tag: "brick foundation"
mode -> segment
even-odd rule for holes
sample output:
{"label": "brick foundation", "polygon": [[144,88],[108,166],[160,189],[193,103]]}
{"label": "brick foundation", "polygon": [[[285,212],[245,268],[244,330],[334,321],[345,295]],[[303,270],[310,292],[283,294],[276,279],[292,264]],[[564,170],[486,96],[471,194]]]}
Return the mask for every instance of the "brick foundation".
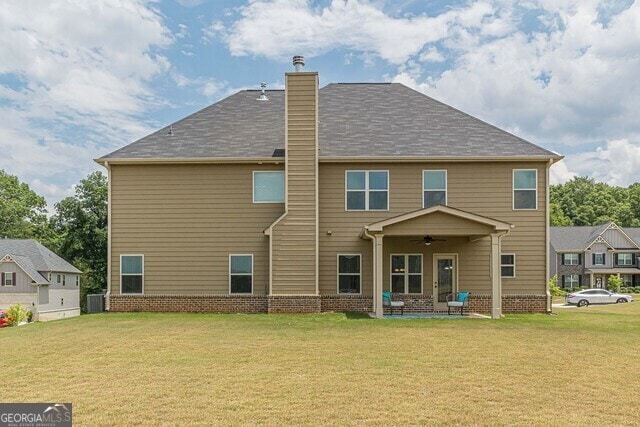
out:
{"label": "brick foundation", "polygon": [[373,311],[373,298],[368,296],[356,295],[321,295],[321,312],[363,312],[367,313]]}
{"label": "brick foundation", "polygon": [[[199,312],[222,313],[299,313],[340,312],[350,311],[355,312],[373,312],[373,298],[369,296],[357,295],[288,296],[246,295],[213,295],[191,296],[169,295],[109,295],[110,311],[117,312]],[[546,295],[503,295],[502,306],[502,313],[546,313]],[[414,294],[393,294],[393,301],[405,301],[404,313],[434,313],[433,297]],[[471,294],[468,312],[491,313],[491,295]]]}
{"label": "brick foundation", "polygon": [[225,313],[267,313],[268,305],[267,296],[241,295],[210,295],[192,296],[170,295],[109,295],[109,310],[115,312],[202,312]]}
{"label": "brick foundation", "polygon": [[[502,313],[506,314],[525,313],[545,313],[547,300],[546,295],[502,295]],[[471,294],[469,298],[469,311],[479,313],[491,313],[491,295],[477,295]]]}
{"label": "brick foundation", "polygon": [[[404,313],[434,313],[433,297],[417,294],[404,294],[392,293],[392,301],[404,301],[405,305],[404,309]],[[400,309],[394,309],[394,314],[399,313]],[[385,307],[385,313],[388,313],[388,308]]]}
{"label": "brick foundation", "polygon": [[268,313],[319,313],[321,310],[321,296],[268,296]]}

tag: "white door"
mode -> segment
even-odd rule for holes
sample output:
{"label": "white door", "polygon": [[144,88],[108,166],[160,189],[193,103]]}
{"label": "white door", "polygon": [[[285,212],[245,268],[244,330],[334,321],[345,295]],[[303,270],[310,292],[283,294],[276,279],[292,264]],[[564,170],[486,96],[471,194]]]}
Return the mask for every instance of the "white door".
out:
{"label": "white door", "polygon": [[457,255],[453,254],[434,254],[433,271],[433,287],[434,309],[437,310],[446,310],[447,306],[447,296],[452,293],[457,291]]}

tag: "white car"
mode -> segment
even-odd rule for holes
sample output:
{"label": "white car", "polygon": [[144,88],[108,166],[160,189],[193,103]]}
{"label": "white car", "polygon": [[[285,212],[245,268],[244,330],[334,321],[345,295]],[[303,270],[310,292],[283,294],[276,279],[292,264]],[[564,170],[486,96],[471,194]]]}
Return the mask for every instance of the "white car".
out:
{"label": "white car", "polygon": [[579,307],[587,306],[590,304],[599,304],[620,303],[633,302],[634,300],[632,296],[627,294],[614,293],[603,289],[588,289],[567,294],[566,299],[566,304],[575,304]]}

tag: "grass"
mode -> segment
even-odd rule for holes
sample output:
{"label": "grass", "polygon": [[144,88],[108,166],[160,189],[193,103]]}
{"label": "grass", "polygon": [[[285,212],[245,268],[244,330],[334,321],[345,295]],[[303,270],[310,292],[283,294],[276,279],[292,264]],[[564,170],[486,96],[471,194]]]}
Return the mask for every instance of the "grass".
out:
{"label": "grass", "polygon": [[501,320],[459,319],[373,320],[346,314],[298,315],[103,314],[0,330],[3,401],[73,402],[75,425],[244,425],[249,424],[290,425],[422,425],[426,424],[523,425],[632,425],[638,422],[640,331],[640,302],[630,304],[558,310],[556,315],[510,315]]}

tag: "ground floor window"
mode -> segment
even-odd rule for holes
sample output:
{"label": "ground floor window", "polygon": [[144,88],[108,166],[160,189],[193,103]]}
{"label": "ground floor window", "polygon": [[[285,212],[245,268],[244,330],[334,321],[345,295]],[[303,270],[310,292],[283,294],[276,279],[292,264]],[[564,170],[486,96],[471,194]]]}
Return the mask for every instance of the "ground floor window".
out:
{"label": "ground floor window", "polygon": [[143,294],[144,272],[144,255],[121,255],[120,260],[121,288],[121,294]]}
{"label": "ground floor window", "polygon": [[413,255],[409,254],[396,255],[392,254],[391,257],[391,292],[398,293],[422,293],[422,254],[417,254]]}
{"label": "ground floor window", "polygon": [[621,278],[623,282],[623,286],[627,287],[632,286],[633,286],[633,276],[630,274],[621,274],[620,277]]}
{"label": "ground floor window", "polygon": [[338,294],[357,294],[361,293],[361,254],[338,254]]}
{"label": "ground floor window", "polygon": [[563,275],[562,286],[564,288],[570,288],[579,287],[580,285],[580,276],[577,274],[570,274],[568,275]]}
{"label": "ground floor window", "polygon": [[230,279],[229,277],[230,287],[230,294],[251,294],[253,285],[253,254],[241,254],[239,255],[230,255],[229,265]]}
{"label": "ground floor window", "polygon": [[504,278],[515,278],[515,254],[501,254],[501,276]]}

